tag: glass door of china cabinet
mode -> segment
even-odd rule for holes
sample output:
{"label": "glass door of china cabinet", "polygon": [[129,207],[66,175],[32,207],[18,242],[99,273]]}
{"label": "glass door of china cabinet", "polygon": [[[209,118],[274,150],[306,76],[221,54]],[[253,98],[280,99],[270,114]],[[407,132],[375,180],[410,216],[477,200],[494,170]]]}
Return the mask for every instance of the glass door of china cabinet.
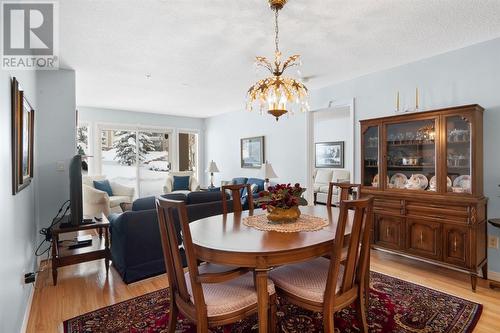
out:
{"label": "glass door of china cabinet", "polygon": [[447,192],[452,193],[468,194],[472,193],[472,169],[471,154],[472,148],[471,144],[472,130],[471,122],[463,115],[453,115],[445,117],[446,135],[446,167],[447,173],[446,186]]}
{"label": "glass door of china cabinet", "polygon": [[400,190],[428,192],[435,192],[438,188],[438,183],[436,175],[436,134],[437,118],[426,119],[387,124],[385,128],[385,138],[386,144],[385,148],[386,164],[386,188],[390,190]]}
{"label": "glass door of china cabinet", "polygon": [[363,134],[363,178],[362,182],[363,186],[371,187],[375,188],[379,188],[379,126],[376,125],[372,126],[367,126]]}

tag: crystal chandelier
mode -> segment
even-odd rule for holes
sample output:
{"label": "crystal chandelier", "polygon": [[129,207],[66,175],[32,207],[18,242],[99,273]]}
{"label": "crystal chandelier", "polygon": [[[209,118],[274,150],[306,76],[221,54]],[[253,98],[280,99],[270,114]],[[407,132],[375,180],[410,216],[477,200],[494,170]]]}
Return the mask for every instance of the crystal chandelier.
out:
{"label": "crystal chandelier", "polygon": [[279,12],[288,0],[269,0],[270,7],[275,13],[275,54],[274,63],[272,63],[265,57],[257,56],[255,65],[267,68],[272,74],[272,75],[255,83],[247,92],[247,110],[252,111],[255,105],[258,105],[261,114],[267,106],[267,112],[279,120],[279,117],[289,112],[293,113],[294,108],[303,112],[308,110],[309,106],[307,101],[308,91],[304,84],[290,77],[282,76],[283,73],[287,68],[300,65],[300,55],[292,55],[285,61],[281,62],[281,53],[279,49],[279,37],[278,16]]}

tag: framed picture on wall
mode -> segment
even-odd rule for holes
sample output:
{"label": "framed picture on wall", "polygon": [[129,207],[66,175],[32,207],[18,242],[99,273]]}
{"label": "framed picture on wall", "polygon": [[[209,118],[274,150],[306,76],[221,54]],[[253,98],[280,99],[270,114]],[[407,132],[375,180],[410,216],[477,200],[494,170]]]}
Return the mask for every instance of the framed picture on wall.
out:
{"label": "framed picture on wall", "polygon": [[29,185],[33,177],[34,161],[34,156],[33,152],[34,146],[34,111],[31,105],[25,96],[16,78],[12,78],[12,138],[12,180],[13,186],[12,191],[14,195]]}
{"label": "framed picture on wall", "polygon": [[315,168],[344,168],[344,141],[339,141],[337,142],[321,142],[315,144]]}
{"label": "framed picture on wall", "polygon": [[242,168],[260,168],[264,162],[264,136],[258,136],[260,137],[242,138],[240,143],[241,165]]}

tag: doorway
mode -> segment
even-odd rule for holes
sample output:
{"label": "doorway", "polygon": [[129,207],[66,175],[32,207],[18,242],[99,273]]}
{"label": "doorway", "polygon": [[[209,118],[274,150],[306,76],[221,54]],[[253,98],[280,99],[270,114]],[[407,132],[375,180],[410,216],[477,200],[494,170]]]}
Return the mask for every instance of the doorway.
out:
{"label": "doorway", "polygon": [[355,151],[354,141],[355,131],[355,122],[354,99],[350,99],[343,101],[330,101],[327,107],[309,111],[307,115],[307,123],[306,134],[307,138],[306,155],[308,159],[307,168],[307,188],[312,190],[306,191],[306,198],[311,205],[314,201],[314,176],[317,169],[316,164],[316,144],[321,143],[343,142],[343,167],[333,167],[333,169],[341,169],[348,170],[350,174],[350,183],[354,182],[354,173]]}

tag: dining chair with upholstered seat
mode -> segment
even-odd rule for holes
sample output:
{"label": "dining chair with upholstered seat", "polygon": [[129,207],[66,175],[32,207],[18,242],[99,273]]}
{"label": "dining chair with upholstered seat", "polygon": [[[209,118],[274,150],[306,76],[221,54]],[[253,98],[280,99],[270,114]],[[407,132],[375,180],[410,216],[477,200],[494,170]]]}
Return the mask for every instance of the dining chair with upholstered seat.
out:
{"label": "dining chair with upholstered seat", "polygon": [[[357,312],[360,318],[363,331],[367,332],[366,310],[368,294],[367,285],[369,270],[370,240],[370,233],[372,220],[373,198],[367,197],[359,200],[344,201],[340,202],[340,211],[335,240],[332,245],[331,260],[322,257],[306,262],[282,266],[270,272],[270,276],[278,290],[287,299],[292,303],[309,310],[323,312],[324,332],[334,332],[334,313],[355,303]],[[351,229],[346,260],[341,265],[341,256],[344,245],[344,235],[347,227]],[[350,209],[354,215],[352,222],[348,222]]]}
{"label": "dining chair with upholstered seat", "polygon": [[327,207],[331,207],[333,204],[337,204],[339,203],[333,203],[333,193],[334,187],[338,187],[340,191],[340,194],[338,195],[339,201],[340,204],[340,202],[345,200],[349,200],[349,195],[355,188],[356,192],[356,198],[360,199],[361,195],[361,184],[342,183],[334,182],[330,182],[329,184],[329,188],[327,198],[327,204],[326,202]]}
{"label": "dining chair with upholstered seat", "polygon": [[[186,206],[183,201],[175,201],[161,198],[156,200],[156,204],[164,257],[170,286],[170,307],[168,333],[174,333],[179,312],[197,325],[197,333],[203,333],[208,332],[208,328],[236,322],[258,311],[257,296],[253,274],[246,269],[217,265],[206,263],[199,264],[195,252],[188,221]],[[276,295],[274,285],[269,279],[268,284],[270,318],[269,323],[269,331],[273,333],[275,329]],[[178,233],[182,232],[183,242],[189,271],[184,272],[179,248]],[[178,217],[178,224],[181,230],[177,230],[174,216]]]}
{"label": "dining chair with upholstered seat", "polygon": [[[248,206],[249,210],[253,210],[254,208],[253,198],[250,184],[237,184],[235,185],[227,185],[221,186],[222,193],[226,193],[230,191],[233,204],[233,212],[239,212],[243,211],[243,205],[240,199],[242,190],[246,189]],[[228,199],[226,195],[222,195],[222,201],[223,213],[226,214],[229,212],[228,207]]]}

